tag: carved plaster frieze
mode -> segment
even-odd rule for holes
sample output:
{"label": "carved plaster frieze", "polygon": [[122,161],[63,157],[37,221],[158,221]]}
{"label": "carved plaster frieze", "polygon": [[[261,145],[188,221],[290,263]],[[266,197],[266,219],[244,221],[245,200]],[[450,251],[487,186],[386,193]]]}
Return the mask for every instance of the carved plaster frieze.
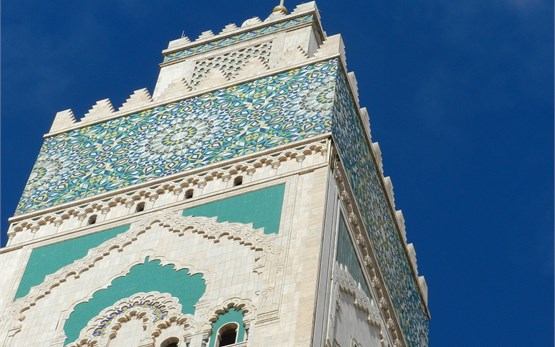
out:
{"label": "carved plaster frieze", "polygon": [[351,295],[354,299],[354,303],[355,307],[367,313],[368,315],[368,323],[372,324],[378,327],[381,327],[381,319],[379,310],[371,299],[366,294],[357,281],[351,275],[346,267],[336,262],[334,267],[333,280],[338,289],[336,293],[342,292]]}
{"label": "carved plaster frieze", "polygon": [[[217,222],[217,218],[197,217],[183,217],[174,212],[153,214],[147,219],[132,226],[130,230],[119,235],[90,250],[86,256],[52,274],[48,275],[42,283],[32,288],[26,296],[15,301],[6,309],[10,317],[17,317],[10,325],[10,329],[15,329],[14,335],[20,330],[25,317],[25,312],[35,306],[38,300],[42,299],[70,278],[78,278],[83,273],[94,267],[101,260],[123,251],[127,247],[135,242],[139,237],[155,227],[159,227],[163,230],[180,235],[187,233],[194,233],[217,244],[223,237],[255,251],[255,260],[264,263],[265,254],[278,254],[282,253],[281,247],[275,245],[276,235],[272,234],[268,235],[264,234],[262,229],[254,229],[252,224]],[[193,268],[188,267],[191,274],[202,272]]]}
{"label": "carved plaster frieze", "polygon": [[208,308],[206,306],[196,311],[195,316],[199,322],[203,323],[197,327],[199,328],[195,333],[201,333],[206,335],[210,334],[212,328],[212,324],[217,320],[219,315],[223,314],[233,308],[243,311],[243,322],[248,327],[256,317],[256,308],[250,299],[247,299],[234,297],[227,299],[223,302],[215,306]]}
{"label": "carved plaster frieze", "polygon": [[78,347],[95,345],[102,346],[108,345],[110,339],[115,338],[121,326],[132,319],[137,319],[142,322],[143,330],[153,338],[159,336],[161,330],[175,322],[184,329],[190,329],[198,324],[192,315],[181,313],[181,306],[178,299],[166,293],[152,292],[147,293],[138,293],[130,297],[120,300],[113,305],[100,312],[97,316],[90,320],[86,327],[82,329],[78,339],[74,342],[68,345],[68,347]]}
{"label": "carved plaster frieze", "polygon": [[18,221],[12,224],[8,233],[10,240],[8,244],[11,245],[15,236],[21,233],[29,233],[34,234],[41,228],[53,223],[57,229],[64,228],[64,224],[77,218],[79,225],[67,230],[82,228],[84,221],[96,214],[99,216],[98,223],[110,219],[110,212],[116,208],[123,206],[127,209],[126,215],[136,214],[135,207],[140,203],[148,200],[151,207],[159,207],[167,204],[157,204],[160,197],[168,194],[172,194],[171,202],[179,202],[185,200],[187,190],[193,189],[195,198],[209,192],[226,189],[228,182],[241,175],[253,176],[258,171],[266,167],[273,168],[266,174],[265,178],[285,173],[276,169],[283,167],[283,163],[296,163],[290,167],[291,172],[304,167],[310,156],[318,159],[313,163],[324,162],[328,144],[327,138],[312,142],[283,147],[278,151],[269,152],[264,155],[242,160],[234,163],[178,178],[170,178],[164,182],[142,187],[86,203],[61,209]]}

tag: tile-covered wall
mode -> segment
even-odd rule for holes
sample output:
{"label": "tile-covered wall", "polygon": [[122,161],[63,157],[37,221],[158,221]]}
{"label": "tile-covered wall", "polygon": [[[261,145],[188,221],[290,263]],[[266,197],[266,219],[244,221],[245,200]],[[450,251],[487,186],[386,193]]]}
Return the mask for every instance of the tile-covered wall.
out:
{"label": "tile-covered wall", "polygon": [[47,138],[44,143],[15,213],[22,214],[77,200],[211,164],[330,132],[334,84],[337,63],[336,59],[307,66],[140,112]]}
{"label": "tile-covered wall", "polygon": [[418,286],[411,271],[411,267],[403,249],[404,242],[399,236],[383,189],[381,185],[378,171],[372,158],[370,146],[365,137],[363,125],[357,113],[343,74],[338,72],[336,99],[334,109],[332,134],[340,153],[341,160],[347,172],[348,179],[363,219],[365,228],[373,245],[379,265],[405,337],[410,346],[427,346],[429,325],[425,308],[420,296]]}

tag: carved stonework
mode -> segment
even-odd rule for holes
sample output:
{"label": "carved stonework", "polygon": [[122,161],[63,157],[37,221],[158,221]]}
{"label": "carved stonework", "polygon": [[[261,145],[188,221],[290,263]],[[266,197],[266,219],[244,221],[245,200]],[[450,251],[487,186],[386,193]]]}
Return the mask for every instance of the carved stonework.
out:
{"label": "carved stonework", "polygon": [[156,337],[166,321],[178,321],[183,328],[187,328],[194,324],[194,318],[190,315],[183,315],[181,312],[181,306],[177,299],[166,293],[152,292],[135,294],[131,297],[120,300],[113,305],[100,312],[95,318],[91,319],[87,325],[81,332],[77,340],[69,345],[69,347],[76,347],[92,345],[97,345],[102,346],[107,345],[109,340],[115,338],[120,327],[124,324],[132,319],[137,319],[141,321],[143,326],[143,331]]}
{"label": "carved stonework", "polygon": [[[71,277],[77,278],[84,272],[94,267],[96,263],[105,258],[110,257],[122,251],[155,226],[159,227],[163,230],[181,235],[188,233],[196,234],[217,244],[221,238],[226,238],[243,246],[255,252],[255,260],[265,264],[265,254],[282,254],[281,247],[275,246],[276,234],[265,235],[262,229],[254,229],[252,224],[232,223],[225,222],[217,223],[217,218],[197,217],[183,217],[174,212],[170,213],[166,212],[152,215],[148,219],[133,226],[130,230],[119,235],[90,250],[86,256],[52,274],[48,275],[40,285],[33,287],[26,296],[15,301],[8,307],[7,311],[11,317],[20,317],[20,319],[9,323],[11,329],[17,333],[21,328],[21,323],[25,318],[25,312],[35,306],[37,301],[50,294]],[[192,268],[191,273],[199,272]],[[259,267],[261,273],[264,266]]]}
{"label": "carved stonework", "polygon": [[[24,233],[32,237],[39,229],[51,224],[55,225],[56,230],[69,230],[79,228],[92,214],[98,214],[99,219],[97,223],[110,219],[110,212],[122,206],[128,209],[126,214],[135,214],[135,207],[139,202],[147,200],[157,207],[159,198],[170,193],[172,201],[184,201],[186,191],[194,186],[202,189],[195,192],[195,198],[202,195],[208,185],[217,186],[219,182],[227,182],[234,176],[242,173],[253,176],[260,170],[267,166],[276,169],[285,162],[296,163],[295,167],[302,167],[302,162],[297,161],[299,157],[317,156],[321,161],[325,160],[324,156],[327,152],[328,140],[322,139],[293,147],[287,146],[277,151],[270,152],[253,160],[236,163],[178,178],[165,182],[138,188],[111,196],[104,199],[69,207],[12,223],[8,232],[10,239],[9,245],[18,243],[16,236]],[[75,219],[79,220],[79,226],[72,228],[65,227],[66,223],[70,223]],[[275,170],[274,175],[279,174]]]}
{"label": "carved stonework", "polygon": [[336,263],[334,269],[333,276],[334,284],[340,289],[336,293],[343,292],[350,295],[354,298],[355,307],[367,313],[368,315],[368,322],[376,326],[380,327],[380,323],[381,319],[379,311],[374,302],[369,298],[356,280],[352,277],[347,268],[340,264]]}

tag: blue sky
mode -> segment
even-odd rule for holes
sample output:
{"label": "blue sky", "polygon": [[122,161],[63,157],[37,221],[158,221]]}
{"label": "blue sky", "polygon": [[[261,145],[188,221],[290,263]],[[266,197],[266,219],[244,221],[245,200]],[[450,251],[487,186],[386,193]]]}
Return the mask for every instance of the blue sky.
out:
{"label": "blue sky", "polygon": [[[427,277],[430,294],[431,346],[553,346],[553,3],[547,0],[385,1],[343,1],[319,1],[324,28],[328,34],[342,33],[346,46],[348,68],[357,74],[361,104],[367,107],[371,116],[373,139],[381,144],[385,171],[394,181],[396,206],[404,211],[409,241],[415,244],[420,272]],[[119,0],[69,1],[3,0],[2,4],[1,203],[2,235],[7,231],[7,219],[12,216],[41,144],[56,112],[70,107],[81,117],[96,101],[108,97],[117,108],[135,89],[146,87],[152,91],[157,76],[161,53],[169,41],[184,33],[193,39],[207,29],[217,32],[230,22],[239,24],[251,16],[266,17],[277,1],[189,1],[165,0],[153,1]],[[291,10],[298,2],[286,1]]]}

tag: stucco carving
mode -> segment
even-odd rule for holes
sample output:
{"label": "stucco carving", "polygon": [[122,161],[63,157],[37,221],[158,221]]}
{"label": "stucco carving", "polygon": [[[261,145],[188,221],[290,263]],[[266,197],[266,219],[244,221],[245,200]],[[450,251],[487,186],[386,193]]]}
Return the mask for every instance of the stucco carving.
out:
{"label": "stucco carving", "polygon": [[132,319],[137,319],[142,322],[143,330],[153,337],[159,336],[161,330],[174,322],[186,328],[196,324],[192,315],[185,315],[181,313],[181,306],[177,299],[166,293],[152,292],[146,293],[137,293],[131,297],[120,300],[113,305],[100,312],[95,318],[91,319],[87,325],[81,332],[78,339],[67,346],[72,347],[77,347],[95,345],[107,345],[108,341],[116,336],[121,326]]}
{"label": "stucco carving", "polygon": [[[99,216],[97,223],[110,219],[110,212],[121,205],[127,209],[127,214],[136,213],[135,206],[143,201],[148,200],[151,206],[157,206],[159,198],[167,194],[172,194],[171,202],[184,201],[187,189],[194,189],[195,198],[211,190],[206,188],[209,184],[213,186],[227,182],[240,175],[252,175],[265,167],[271,167],[274,172],[267,172],[265,177],[283,173],[276,170],[285,162],[296,162],[296,168],[305,167],[308,156],[313,156],[323,161],[327,152],[328,140],[324,138],[319,140],[290,146],[285,146],[275,151],[270,151],[265,155],[250,159],[243,158],[240,162],[233,163],[188,175],[169,179],[163,182],[141,187],[128,191],[118,193],[103,199],[71,206],[34,217],[27,218],[13,223],[8,232],[10,246],[15,236],[22,233],[35,234],[39,229],[51,224],[55,225],[57,230],[68,230],[65,224],[75,219],[79,220],[78,225],[70,229],[76,229],[82,226],[83,222],[95,213]],[[299,161],[298,159],[304,156],[305,160]],[[17,239],[13,241],[18,243]]]}
{"label": "stucco carving", "polygon": [[350,295],[354,298],[355,307],[367,313],[368,315],[368,322],[379,327],[381,320],[379,310],[376,306],[360,286],[345,267],[343,265],[336,262],[334,267],[333,278],[335,284],[339,290],[337,293],[340,291]]}
{"label": "stucco carving", "polygon": [[234,308],[242,311],[244,315],[243,322],[248,326],[255,319],[256,309],[251,300],[240,298],[233,297],[235,298],[229,298],[222,303],[208,309],[202,309],[197,311],[195,315],[200,322],[202,322],[197,333],[209,334],[212,328],[212,324],[218,319],[218,316],[228,311],[229,309]]}
{"label": "stucco carving", "polygon": [[[181,235],[191,232],[218,244],[221,238],[227,238],[256,252],[255,260],[260,260],[267,252],[273,255],[279,247],[274,246],[275,234],[265,235],[262,229],[253,229],[252,224],[232,223],[217,223],[216,218],[198,217],[183,217],[174,213],[166,213],[153,214],[148,219],[133,226],[130,230],[119,235],[90,250],[86,256],[46,277],[41,284],[32,288],[28,295],[13,302],[6,312],[10,312],[9,317],[21,317],[13,323],[11,329],[15,329],[17,333],[21,328],[21,323],[25,318],[25,312],[35,305],[37,301],[46,296],[70,278],[79,278],[80,274],[94,267],[96,263],[109,256],[122,251],[155,226],[159,226],[164,230]],[[190,270],[192,274],[200,272],[194,268]]]}

